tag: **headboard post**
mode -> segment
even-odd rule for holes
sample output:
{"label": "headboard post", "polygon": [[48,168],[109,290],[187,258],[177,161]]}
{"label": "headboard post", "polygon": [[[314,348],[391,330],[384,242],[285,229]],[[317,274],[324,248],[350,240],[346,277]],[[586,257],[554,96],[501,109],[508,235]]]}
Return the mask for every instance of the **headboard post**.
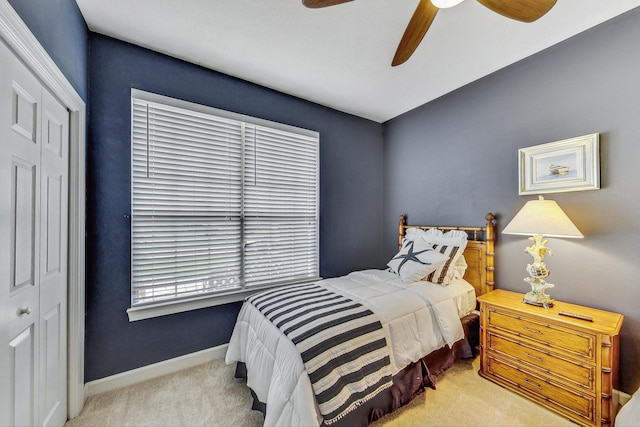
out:
{"label": "headboard post", "polygon": [[495,285],[494,279],[495,265],[494,267],[495,257],[495,225],[494,223],[495,215],[490,212],[484,216],[487,222],[485,228],[486,254],[486,289],[483,293],[489,292],[493,290]]}
{"label": "headboard post", "polygon": [[399,251],[402,247],[402,240],[404,239],[406,232],[406,215],[403,214],[399,216],[399,220],[398,239],[398,249]]}

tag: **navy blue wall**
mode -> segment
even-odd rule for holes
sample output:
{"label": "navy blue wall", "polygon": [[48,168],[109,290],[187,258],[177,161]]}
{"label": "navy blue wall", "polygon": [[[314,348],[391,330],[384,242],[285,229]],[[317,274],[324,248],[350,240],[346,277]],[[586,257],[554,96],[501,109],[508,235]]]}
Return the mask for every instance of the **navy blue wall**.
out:
{"label": "navy blue wall", "polygon": [[381,261],[382,157],[382,125],[292,97],[119,41],[92,33],[90,45],[90,117],[88,149],[87,194],[87,283],[86,380],[89,381],[228,342],[241,303],[225,305],[130,323],[125,312],[130,305],[130,181],[130,88],[134,88],[320,132],[320,274],[325,277],[341,275],[353,270],[384,265]]}
{"label": "navy blue wall", "polygon": [[8,0],[11,5],[48,53],[81,97],[86,103],[88,99],[88,29],[77,5],[74,0]]}
{"label": "navy blue wall", "polygon": [[640,83],[640,49],[640,8],[611,21],[390,121],[385,124],[385,179],[384,249],[388,258],[392,256],[399,207],[408,214],[409,223],[470,224],[483,225],[484,213],[492,211],[498,215],[498,243],[496,247],[496,287],[524,293],[530,289],[524,281],[526,264],[532,260],[524,251],[528,241],[523,237],[503,235],[499,233],[531,196],[518,196],[517,149],[596,132],[601,134],[601,190],[552,194],[546,197],[557,201],[584,234],[584,240],[548,239],[554,254],[545,260],[551,272],[550,281],[557,286],[548,292],[557,299],[622,313],[626,316],[621,335],[621,369],[622,391],[631,392],[640,385],[640,371],[636,368],[640,355],[640,287],[636,281],[640,274],[640,221],[637,214],[640,209],[638,162],[640,155]]}

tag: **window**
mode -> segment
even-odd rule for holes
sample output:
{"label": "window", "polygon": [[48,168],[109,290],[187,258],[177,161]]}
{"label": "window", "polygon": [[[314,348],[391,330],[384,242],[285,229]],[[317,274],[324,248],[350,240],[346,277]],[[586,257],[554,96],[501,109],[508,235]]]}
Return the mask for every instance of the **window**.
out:
{"label": "window", "polygon": [[132,243],[132,308],[206,298],[211,302],[212,297],[235,295],[237,300],[256,289],[317,279],[319,275],[318,254],[318,133],[264,121],[132,89]]}

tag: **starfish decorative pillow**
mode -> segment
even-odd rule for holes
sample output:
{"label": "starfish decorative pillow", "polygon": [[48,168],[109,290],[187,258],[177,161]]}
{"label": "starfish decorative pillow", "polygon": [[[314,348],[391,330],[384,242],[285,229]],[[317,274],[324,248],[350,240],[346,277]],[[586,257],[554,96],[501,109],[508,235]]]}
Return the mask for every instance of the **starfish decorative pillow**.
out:
{"label": "starfish decorative pillow", "polygon": [[421,280],[434,271],[441,265],[449,260],[449,256],[435,251],[428,243],[423,240],[415,240],[404,239],[401,250],[388,262],[387,266],[405,282],[413,282]]}

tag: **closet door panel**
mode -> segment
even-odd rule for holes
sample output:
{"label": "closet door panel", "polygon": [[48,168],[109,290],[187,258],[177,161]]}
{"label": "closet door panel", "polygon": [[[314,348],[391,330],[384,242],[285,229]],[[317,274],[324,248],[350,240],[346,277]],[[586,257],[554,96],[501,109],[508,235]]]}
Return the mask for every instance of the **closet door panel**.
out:
{"label": "closet door panel", "polygon": [[36,165],[20,159],[14,158],[11,162],[11,177],[10,224],[12,225],[10,237],[10,287],[12,292],[16,292],[21,288],[27,286],[36,286],[35,278],[36,236],[37,213],[36,209],[37,187],[37,181],[36,177],[37,169]]}
{"label": "closet door panel", "polygon": [[36,340],[34,336],[34,325],[32,324],[27,328],[18,334],[9,342],[10,356],[9,370],[10,376],[10,388],[11,397],[9,401],[9,415],[10,425],[21,426],[32,426],[36,424],[34,404],[35,406],[37,392],[36,385],[36,379],[34,375],[36,360],[35,350],[36,344]]}

